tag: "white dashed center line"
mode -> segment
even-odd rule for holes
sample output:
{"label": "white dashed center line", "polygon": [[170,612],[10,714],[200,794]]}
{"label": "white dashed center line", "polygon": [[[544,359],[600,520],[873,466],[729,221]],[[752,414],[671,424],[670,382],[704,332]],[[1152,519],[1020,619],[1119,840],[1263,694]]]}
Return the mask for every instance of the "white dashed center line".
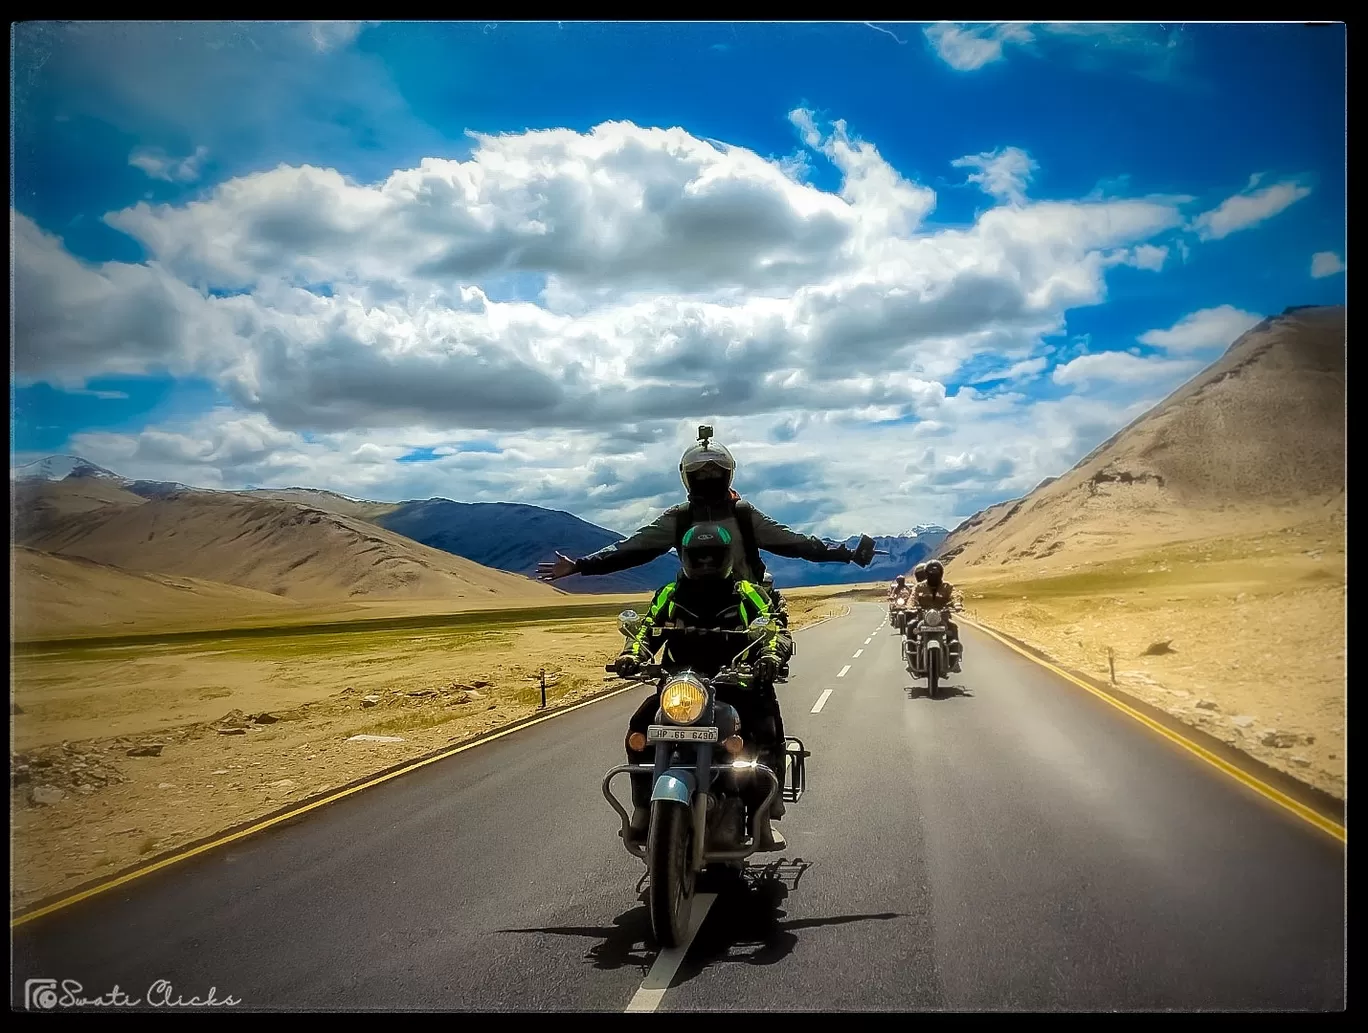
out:
{"label": "white dashed center line", "polygon": [[873,635],[871,637],[866,639],[864,643],[865,645],[869,645],[871,643]]}
{"label": "white dashed center line", "polygon": [[812,714],[820,713],[828,699],[832,694],[833,690],[827,689],[822,692],[811,711]]}
{"label": "white dashed center line", "polygon": [[860,657],[864,649],[858,649],[853,655],[852,660]]}
{"label": "white dashed center line", "polygon": [[700,893],[695,896],[691,910],[689,928],[683,942],[679,947],[661,951],[641,985],[626,1008],[626,1012],[654,1012],[659,1006],[701,925],[716,898],[716,894]]}
{"label": "white dashed center line", "polygon": [[838,674],[837,677],[844,677],[849,670],[851,665],[845,665]]}

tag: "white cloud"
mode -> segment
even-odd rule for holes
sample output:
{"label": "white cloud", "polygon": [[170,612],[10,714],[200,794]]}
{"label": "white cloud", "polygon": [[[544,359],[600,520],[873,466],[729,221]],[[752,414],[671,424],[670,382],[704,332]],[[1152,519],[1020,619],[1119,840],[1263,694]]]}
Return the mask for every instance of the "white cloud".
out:
{"label": "white cloud", "polygon": [[159,149],[153,148],[137,148],[130,154],[129,164],[140,169],[152,178],[171,182],[186,183],[193,182],[200,177],[203,160],[209,151],[205,146],[198,146],[193,154],[181,159],[172,159]]}
{"label": "white cloud", "polygon": [[1181,25],[1170,28],[1160,24],[1076,23],[1053,22],[1033,23],[988,23],[958,24],[943,22],[924,28],[924,34],[942,60],[959,71],[974,71],[1005,58],[1008,44],[1036,57],[1061,56],[1083,69],[1126,70],[1153,80],[1169,80],[1188,51],[1184,46]]}
{"label": "white cloud", "polygon": [[1313,255],[1311,270],[1312,278],[1324,278],[1345,271],[1346,267],[1336,252],[1320,252]]}
{"label": "white cloud", "polygon": [[1164,246],[1157,246],[1145,244],[1133,249],[1129,263],[1139,268],[1154,271],[1161,271],[1168,255],[1168,248]]}
{"label": "white cloud", "polygon": [[1025,188],[1033,173],[1040,166],[1024,151],[1015,147],[1007,147],[996,151],[963,157],[951,162],[952,166],[976,168],[980,171],[968,175],[967,182],[979,183],[984,192],[1000,200],[1019,205],[1025,204]]}
{"label": "white cloud", "polygon": [[[511,501],[568,511],[613,530],[629,532],[680,499],[677,459],[704,418],[622,426],[611,431],[573,430],[552,437],[532,430],[487,435],[497,451],[465,451],[450,443],[479,435],[471,428],[398,428],[381,432],[338,431],[309,436],[279,431],[261,417],[223,409],[185,423],[128,434],[101,432],[76,435],[70,451],[126,476],[169,480],[228,490],[255,486],[314,486],[361,498],[397,501],[438,496],[464,501]],[[1130,416],[1114,404],[1076,398],[1032,405],[1019,395],[985,396],[967,389],[944,402],[942,423],[868,425],[866,412],[854,409],[801,414],[777,437],[770,417],[746,416],[715,424],[738,460],[737,489],[764,511],[804,531],[841,538],[860,533],[896,533],[911,523],[932,522],[951,527],[981,507],[1027,489],[1073,464]],[[403,464],[397,458],[419,448],[433,449],[437,459]]]}
{"label": "white cloud", "polygon": [[[1247,191],[1229,198],[1216,208],[1197,216],[1194,225],[1201,240],[1222,239],[1232,233],[1255,226],[1278,214],[1294,203],[1310,194],[1311,189],[1289,180],[1251,192]],[[1251,188],[1257,180],[1251,178]]]}
{"label": "white cloud", "polygon": [[1143,343],[1169,351],[1185,353],[1217,348],[1225,349],[1237,338],[1262,320],[1261,316],[1226,305],[1190,313],[1168,330],[1156,329],[1142,334],[1138,339]]}
{"label": "white cloud", "polygon": [[[136,434],[81,435],[70,448],[122,473],[216,486],[314,484],[356,496],[507,499],[566,509],[616,529],[630,528],[678,496],[676,461],[699,422],[714,422],[747,465],[737,486],[779,517],[831,535],[958,520],[1003,491],[1026,490],[1110,434],[1119,403],[1070,398],[1068,408],[1041,408],[1012,390],[1046,369],[1044,338],[1064,331],[1067,310],[1107,299],[1106,273],[1119,260],[1151,268],[1162,249],[1148,243],[1184,222],[1172,197],[996,205],[965,229],[926,228],[935,192],[904,177],[838,120],[822,131],[809,111],[790,114],[815,158],[829,160],[842,178],[830,193],[795,180],[779,162],[683,132],[610,122],[583,133],[560,129],[479,138],[466,161],[430,159],[366,185],[325,168],[286,166],[227,180],[188,204],[131,207],[106,218],[145,244],[148,262],[88,264],[15,212],[15,378],[78,385],[102,373],[168,372],[209,378],[237,407],[189,425],[157,426]],[[963,459],[924,470],[889,470],[909,440]],[[964,370],[1006,369],[999,391],[945,388]],[[457,441],[492,439],[502,452],[464,452]],[[427,463],[395,462],[413,448],[439,449]],[[496,285],[527,281],[511,300],[490,300]]]}
{"label": "white cloud", "polygon": [[1097,382],[1105,382],[1129,384],[1143,383],[1160,379],[1175,379],[1189,376],[1202,367],[1198,361],[1138,357],[1127,352],[1110,351],[1083,355],[1055,369],[1051,378],[1060,385],[1087,385]]}
{"label": "white cloud", "polygon": [[1030,30],[1023,25],[1002,23],[971,26],[963,26],[942,21],[923,30],[926,37],[934,46],[940,57],[953,68],[962,71],[972,71],[1003,58],[1003,43],[1029,43],[1034,38]]}

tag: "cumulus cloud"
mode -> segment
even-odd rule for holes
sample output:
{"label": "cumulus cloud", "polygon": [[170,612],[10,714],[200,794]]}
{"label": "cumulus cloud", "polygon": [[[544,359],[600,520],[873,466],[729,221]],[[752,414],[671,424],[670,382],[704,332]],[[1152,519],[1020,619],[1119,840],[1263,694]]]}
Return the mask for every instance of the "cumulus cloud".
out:
{"label": "cumulus cloud", "polygon": [[1336,252],[1320,252],[1313,255],[1311,267],[1311,274],[1313,278],[1324,278],[1345,271],[1346,267],[1344,263]]}
{"label": "cumulus cloud", "polygon": [[[1044,409],[1008,389],[1048,369],[1043,338],[1063,332],[1067,310],[1106,300],[1108,271],[1122,262],[1153,269],[1165,249],[1149,242],[1183,224],[1179,198],[1029,202],[1021,191],[1023,166],[976,164],[985,185],[1019,201],[987,210],[969,228],[927,228],[935,192],[903,176],[840,120],[825,124],[804,108],[789,115],[814,159],[828,161],[841,178],[829,192],[798,181],[782,163],[675,129],[608,123],[590,129],[479,136],[466,160],[428,159],[367,184],[322,167],[286,165],[226,180],[193,201],[110,212],[106,223],[139,239],[151,257],[144,263],[81,263],[25,216],[15,214],[16,379],[79,385],[102,373],[174,372],[208,378],[236,407],[197,424],[82,437],[70,448],[122,473],[217,486],[311,483],[361,497],[457,497],[522,501],[577,512],[615,529],[631,529],[679,494],[675,466],[698,423],[716,421],[749,469],[737,484],[776,514],[797,513],[804,527],[835,535],[964,517],[964,500],[1033,485],[1093,447],[1092,428],[1118,411],[1074,396],[1068,409]],[[903,456],[909,440],[961,458],[890,476],[887,455]],[[991,370],[1002,383],[991,394],[946,386]],[[490,440],[496,451],[468,452],[459,441]],[[1085,364],[1055,377],[1076,386]]]}
{"label": "cumulus cloud", "polygon": [[198,146],[193,154],[181,159],[172,159],[158,148],[137,148],[130,154],[129,164],[144,171],[149,177],[169,182],[186,183],[193,182],[200,177],[203,160],[208,152],[207,147]]}
{"label": "cumulus cloud", "polygon": [[1155,329],[1142,334],[1138,339],[1143,343],[1172,352],[1186,353],[1229,346],[1235,339],[1261,321],[1261,316],[1226,305],[1193,312],[1168,329]]}
{"label": "cumulus cloud", "polygon": [[[84,267],[31,225],[16,255],[25,274],[42,282],[20,296],[18,317],[42,332],[42,346],[21,344],[21,371],[32,376],[57,367],[131,370],[160,363],[212,376],[240,404],[294,428],[465,422],[479,427],[572,426],[678,417],[703,409],[725,416],[800,408],[871,408],[905,417],[938,403],[943,381],[981,350],[1024,361],[1039,335],[1058,331],[1067,308],[1101,302],[1113,253],[1151,263],[1144,241],[1182,222],[1171,200],[1057,201],[991,209],[970,230],[918,231],[935,193],[906,180],[837,121],[818,148],[844,175],[836,194],[799,184],[753,153],[697,140],[684,132],[610,123],[583,134],[562,130],[483,138],[467,162],[430,160],[367,187],[330,170],[286,167],[229,180],[201,200],[111,212],[107,222],[136,236],[153,256],[149,264]],[[491,300],[478,284],[513,271],[543,275],[558,303]],[[128,333],[113,343],[93,308],[111,301],[116,278]],[[207,296],[210,287],[243,291],[236,297]],[[817,129],[809,113],[799,112],[794,124]]]}
{"label": "cumulus cloud", "polygon": [[[1257,190],[1248,189],[1225,200],[1216,208],[1201,214],[1194,220],[1194,226],[1201,240],[1219,240],[1235,232],[1255,226],[1271,218],[1311,193],[1310,188],[1290,180]],[[1250,188],[1259,180],[1257,176],[1251,179]]]}
{"label": "cumulus cloud", "polygon": [[[474,430],[409,427],[378,432],[338,431],[310,434],[280,431],[260,416],[222,408],[185,423],[149,428],[137,433],[85,433],[70,441],[71,451],[127,476],[170,480],[227,490],[251,486],[316,486],[360,498],[396,501],[441,496],[466,501],[511,501],[571,512],[607,528],[628,533],[680,499],[677,458],[694,436],[697,420],[655,422],[632,442],[620,441],[619,430],[570,430],[553,437],[527,430],[494,433],[489,450],[469,451],[451,444]],[[857,410],[794,415],[778,436],[769,417],[745,416],[716,424],[738,459],[737,489],[764,511],[807,532],[842,539],[858,533],[895,533],[911,523],[934,522],[951,527],[981,506],[1024,491],[1075,462],[1115,429],[1117,406],[1083,399],[1028,405],[1020,395],[987,397],[968,390],[946,400],[942,416],[959,429],[950,440],[933,421],[869,425]],[[414,449],[430,450],[435,458],[422,464],[397,461]]]}
{"label": "cumulus cloud", "polygon": [[1000,200],[1019,205],[1025,204],[1025,188],[1038,164],[1024,151],[1015,147],[1007,147],[996,151],[958,158],[950,164],[956,167],[978,168],[978,172],[968,175],[967,182],[980,184],[984,192]]}

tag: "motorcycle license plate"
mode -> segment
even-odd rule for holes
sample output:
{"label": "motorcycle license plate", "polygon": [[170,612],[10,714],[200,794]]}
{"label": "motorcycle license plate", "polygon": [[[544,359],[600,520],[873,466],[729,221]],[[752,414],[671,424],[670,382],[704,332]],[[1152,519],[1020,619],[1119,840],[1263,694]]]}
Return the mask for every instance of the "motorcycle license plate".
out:
{"label": "motorcycle license plate", "polygon": [[718,727],[686,727],[651,725],[648,728],[647,738],[649,742],[672,741],[697,742],[718,742]]}

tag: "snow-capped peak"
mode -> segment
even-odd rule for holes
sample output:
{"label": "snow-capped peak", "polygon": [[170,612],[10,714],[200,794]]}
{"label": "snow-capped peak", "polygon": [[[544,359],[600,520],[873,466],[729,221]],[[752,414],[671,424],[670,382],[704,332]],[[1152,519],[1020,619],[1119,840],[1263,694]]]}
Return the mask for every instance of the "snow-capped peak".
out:
{"label": "snow-capped peak", "polygon": [[84,477],[100,477],[124,483],[125,479],[114,473],[80,457],[65,455],[53,455],[12,470],[12,479],[19,480],[41,479],[51,481],[56,481],[75,476]]}
{"label": "snow-capped peak", "polygon": [[916,525],[912,528],[901,533],[900,537],[915,538],[930,534],[948,534],[949,530],[939,525],[928,524],[926,525]]}

